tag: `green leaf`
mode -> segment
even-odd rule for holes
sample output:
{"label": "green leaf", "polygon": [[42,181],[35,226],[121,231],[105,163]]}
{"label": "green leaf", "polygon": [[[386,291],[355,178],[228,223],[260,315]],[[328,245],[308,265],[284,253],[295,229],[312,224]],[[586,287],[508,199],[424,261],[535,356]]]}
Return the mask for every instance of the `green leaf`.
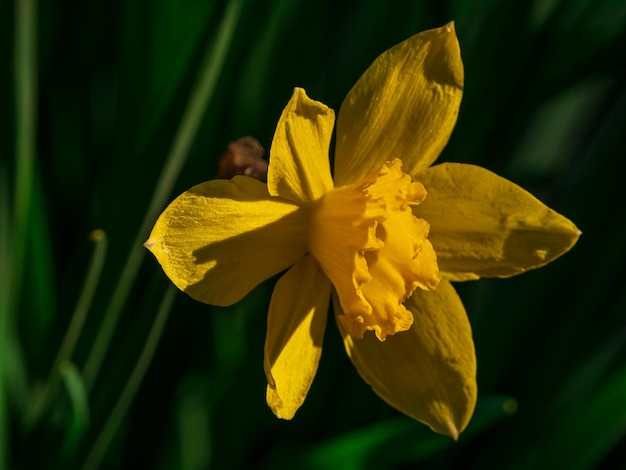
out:
{"label": "green leaf", "polygon": [[[298,463],[296,467],[316,469],[328,469],[357,470],[365,468],[385,468],[423,461],[444,449],[453,447],[457,445],[450,437],[435,434],[423,424],[406,417],[400,417],[383,421],[369,427],[365,427],[329,440],[291,458],[296,458]],[[517,407],[515,401],[509,397],[501,396],[489,396],[479,401],[475,415],[470,425],[458,440],[462,442],[480,433],[513,413]]]}
{"label": "green leaf", "polygon": [[626,408],[623,403],[626,396],[626,366],[623,366],[607,380],[591,395],[589,400],[582,400],[564,416],[562,420],[557,422],[545,441],[549,443],[544,449],[538,460],[544,468],[565,468],[572,470],[595,468],[619,440],[626,436]]}
{"label": "green leaf", "polygon": [[87,428],[89,421],[89,408],[87,395],[84,381],[80,373],[74,364],[69,361],[64,361],[59,364],[59,372],[66,390],[68,399],[71,406],[71,414],[64,442],[64,452],[66,453],[74,450],[84,434]]}

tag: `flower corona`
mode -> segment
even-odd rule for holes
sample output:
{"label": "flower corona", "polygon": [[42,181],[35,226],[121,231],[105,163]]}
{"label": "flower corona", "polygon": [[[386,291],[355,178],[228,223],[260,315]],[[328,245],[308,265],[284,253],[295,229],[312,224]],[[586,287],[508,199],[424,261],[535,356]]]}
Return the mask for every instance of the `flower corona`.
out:
{"label": "flower corona", "polygon": [[429,227],[427,222],[414,216],[410,207],[422,202],[427,195],[423,185],[401,172],[401,161],[396,159],[386,163],[362,181],[334,189],[314,204],[309,231],[309,245],[311,253],[335,287],[343,312],[338,318],[354,338],[362,338],[366,330],[373,330],[379,340],[383,341],[389,335],[408,330],[413,322],[413,316],[403,305],[404,300],[417,288],[433,290],[439,282],[435,252],[427,238]]}

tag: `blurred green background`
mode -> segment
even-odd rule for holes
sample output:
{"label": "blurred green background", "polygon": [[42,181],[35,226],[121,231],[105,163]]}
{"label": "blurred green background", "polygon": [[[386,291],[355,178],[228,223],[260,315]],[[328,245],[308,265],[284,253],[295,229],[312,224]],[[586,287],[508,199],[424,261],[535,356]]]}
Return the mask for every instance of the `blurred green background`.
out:
{"label": "blurred green background", "polygon": [[[137,1],[19,0],[0,2],[0,348],[0,466],[4,468],[280,468],[443,468],[551,469],[626,468],[626,269],[624,189],[626,134],[626,2],[619,0],[439,0],[435,1],[321,0],[143,0]],[[306,402],[292,422],[277,420],[266,406],[262,359],[267,305],[275,279],[268,280],[235,307],[215,309],[173,291],[155,260],[140,246],[156,216],[173,197],[195,184],[212,178],[227,143],[245,135],[255,135],[268,149],[278,117],[296,85],[337,111],[346,92],[377,55],[416,32],[442,25],[454,19],[466,70],[465,92],[458,123],[441,160],[477,163],[519,184],[574,221],[584,234],[571,252],[545,268],[506,280],[487,280],[457,285],[472,322],[478,359],[479,402],[473,421],[457,443],[435,434],[381,402],[360,379],[344,353],[337,330],[330,321],[319,371]]]}

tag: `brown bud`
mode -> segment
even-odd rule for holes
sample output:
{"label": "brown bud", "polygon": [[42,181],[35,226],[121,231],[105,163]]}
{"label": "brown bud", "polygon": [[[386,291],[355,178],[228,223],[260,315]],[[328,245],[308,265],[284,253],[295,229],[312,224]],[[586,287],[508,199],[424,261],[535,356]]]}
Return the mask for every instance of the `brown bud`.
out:
{"label": "brown bud", "polygon": [[268,162],[263,159],[265,151],[263,147],[258,140],[250,136],[245,136],[233,142],[229,143],[226,150],[222,156],[219,164],[219,168],[216,179],[229,179],[238,175],[244,175],[266,182],[267,178]]}

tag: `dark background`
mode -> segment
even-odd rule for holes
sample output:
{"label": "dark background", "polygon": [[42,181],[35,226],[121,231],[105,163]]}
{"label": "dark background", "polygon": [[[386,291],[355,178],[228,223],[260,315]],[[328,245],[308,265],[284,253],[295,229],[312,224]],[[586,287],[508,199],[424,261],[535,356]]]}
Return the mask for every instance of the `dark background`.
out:
{"label": "dark background", "polygon": [[[389,468],[622,468],[626,459],[626,290],[624,184],[626,136],[626,3],[616,0],[547,0],[349,1],[259,0],[27,1],[23,16],[20,1],[0,3],[0,322],[0,468],[81,468],[84,463],[105,468]],[[169,317],[157,314],[169,282],[154,259],[137,244],[166,202],[193,185],[212,178],[227,143],[245,135],[255,135],[268,149],[278,117],[296,85],[336,110],[353,83],[378,54],[420,30],[441,26],[454,19],[465,66],[465,92],[457,126],[440,160],[479,164],[519,184],[576,223],[584,233],[570,253],[546,267],[508,280],[483,280],[457,286],[472,322],[478,359],[479,404],[471,424],[456,443],[399,414],[376,397],[349,364],[334,324],[330,321],[319,371],[306,402],[292,422],[280,421],[266,408],[262,362],[267,306],[275,278],[263,284],[231,308],[210,308],[177,292]],[[50,374],[81,294],[86,297],[88,315],[68,362]],[[82,380],[94,344],[108,335],[99,370],[90,379]],[[102,272],[87,283],[94,253],[107,246]],[[181,167],[166,170],[172,185],[165,185],[149,210],[161,173],[172,158]],[[189,99],[197,106],[198,129],[187,119]],[[16,37],[33,40],[31,63]],[[192,94],[199,81],[210,93],[206,102]],[[105,230],[107,242],[90,240],[93,229]],[[166,321],[162,334],[149,334],[155,322]],[[140,360],[147,338],[155,341]],[[43,387],[50,375],[55,386]],[[18,201],[31,201],[23,211]]]}

